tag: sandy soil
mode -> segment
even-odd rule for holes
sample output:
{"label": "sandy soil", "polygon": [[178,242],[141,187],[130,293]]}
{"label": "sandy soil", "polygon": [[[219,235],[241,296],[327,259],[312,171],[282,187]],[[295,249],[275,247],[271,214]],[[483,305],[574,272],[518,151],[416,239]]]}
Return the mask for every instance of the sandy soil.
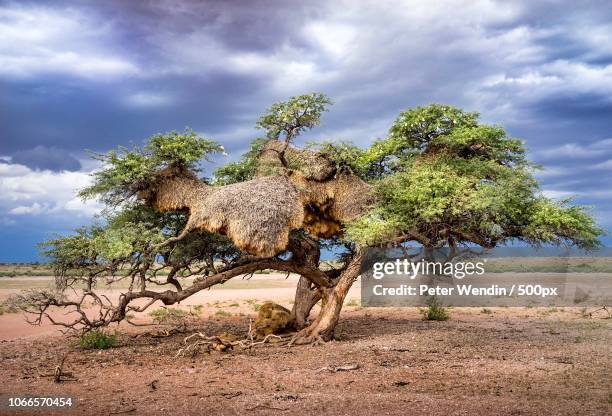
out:
{"label": "sandy soil", "polygon": [[[194,306],[199,305],[203,306],[201,317],[206,318],[225,312],[235,315],[245,314],[253,314],[255,305],[260,304],[267,300],[272,300],[290,309],[295,293],[295,289],[299,276],[271,273],[252,276],[249,280],[236,278],[225,283],[197,293],[181,303],[172,307],[189,311]],[[61,328],[53,325],[46,321],[40,326],[29,325],[22,314],[5,314],[0,316],[0,340],[9,340],[22,338],[34,338],[42,336],[61,335]],[[12,295],[16,294],[27,288],[44,288],[53,286],[53,278],[48,276],[40,277],[23,276],[12,278],[0,278],[0,302]],[[146,312],[135,314],[134,322],[143,323],[151,322],[149,312],[163,306],[160,301],[148,308]],[[101,284],[96,292],[115,301],[123,290],[120,289],[106,289]],[[357,302],[360,298],[360,284],[356,283],[351,289],[347,297],[347,302]],[[57,310],[49,313],[54,319],[69,322],[72,315],[64,315],[65,311]],[[130,327],[128,325],[121,325],[121,329]]]}
{"label": "sandy soil", "polygon": [[[173,358],[185,337],[197,330],[211,335],[226,332],[246,336],[249,318],[238,313],[253,316],[252,303],[271,299],[287,304],[293,295],[293,282],[289,280],[286,287],[246,288],[222,288],[204,292],[191,302],[204,305],[202,317],[191,322],[183,333],[161,338],[154,336],[156,327],[121,327],[117,347],[101,351],[81,351],[70,338],[53,334],[48,327],[28,329],[16,314],[0,316],[0,380],[0,397],[30,395],[72,396],[77,404],[73,414],[181,415],[186,414],[278,414],[405,415],[409,414],[458,415],[605,415],[612,414],[612,319],[586,318],[576,309],[526,308],[491,308],[492,313],[484,313],[478,308],[456,308],[451,311],[451,320],[444,322],[422,321],[416,309],[368,308],[346,307],[337,330],[337,340],[320,346],[285,347],[268,345],[248,351],[236,349],[227,353],[202,353],[193,357]],[[64,370],[71,372],[79,380],[55,384],[49,376],[65,354]],[[357,364],[358,368],[346,371],[329,371],[347,364]],[[234,313],[232,317],[216,317],[217,310]],[[0,407],[0,414],[7,414],[7,407]],[[360,292],[353,290],[351,297],[356,298]]]}

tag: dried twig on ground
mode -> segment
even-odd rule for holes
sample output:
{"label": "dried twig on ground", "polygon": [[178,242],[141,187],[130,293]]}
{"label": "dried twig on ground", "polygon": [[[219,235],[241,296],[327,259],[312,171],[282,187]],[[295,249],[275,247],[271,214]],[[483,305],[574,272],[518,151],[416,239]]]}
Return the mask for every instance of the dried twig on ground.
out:
{"label": "dried twig on ground", "polygon": [[323,367],[316,370],[316,372],[321,372],[326,371],[333,372],[348,371],[355,370],[360,368],[360,365],[357,363],[349,363],[351,364],[347,364],[339,366],[333,366]]}
{"label": "dried twig on ground", "polygon": [[40,377],[52,377],[55,383],[59,383],[69,381],[77,381],[78,379],[70,372],[65,372],[63,369],[64,364],[68,354],[65,354],[62,358],[59,364],[54,369],[53,373],[49,374],[41,374]]}
{"label": "dried twig on ground", "polygon": [[129,413],[133,412],[137,410],[138,409],[134,407],[129,409],[118,411],[108,413],[112,415],[121,414]]}
{"label": "dried twig on ground", "polygon": [[[283,336],[272,334],[267,335],[259,341],[255,341],[250,324],[248,333],[245,339],[239,340],[231,339],[231,337],[222,335],[208,336],[200,332],[195,333],[190,335],[183,340],[184,347],[181,348],[176,352],[175,357],[184,356],[188,353],[196,354],[203,347],[208,354],[212,351],[226,352],[234,349],[235,346],[245,350],[249,350],[257,346],[272,342],[269,340],[275,340],[279,343],[287,342],[291,340],[292,336]],[[195,342],[191,341],[196,338]]]}
{"label": "dried twig on ground", "polygon": [[603,310],[603,311],[607,312],[608,318],[612,317],[612,315],[610,311],[606,306],[602,306],[602,307],[592,311],[588,314],[590,319],[591,318],[592,318],[594,313],[598,312]]}
{"label": "dried twig on ground", "polygon": [[286,408],[284,408],[276,407],[268,405],[262,404],[260,404],[250,408],[246,408],[247,411],[252,411],[262,409],[276,410],[283,411],[290,410]]}

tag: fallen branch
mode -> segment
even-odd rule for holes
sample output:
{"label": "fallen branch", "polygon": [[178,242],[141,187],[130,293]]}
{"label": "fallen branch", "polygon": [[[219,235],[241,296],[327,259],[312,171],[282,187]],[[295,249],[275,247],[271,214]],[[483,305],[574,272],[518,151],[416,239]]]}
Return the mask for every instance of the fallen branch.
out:
{"label": "fallen branch", "polygon": [[[224,352],[235,349],[233,347],[238,347],[244,350],[249,350],[257,346],[268,343],[273,339],[280,343],[284,342],[288,342],[292,339],[292,335],[287,336],[283,336],[272,334],[266,335],[261,341],[255,341],[253,335],[250,324],[248,333],[245,339],[234,341],[222,336],[208,336],[200,332],[195,333],[190,335],[183,340],[184,346],[177,351],[174,357],[185,356],[188,352],[195,353],[202,347],[205,347],[207,353],[214,351]],[[194,342],[188,343],[195,338],[198,339]]]}

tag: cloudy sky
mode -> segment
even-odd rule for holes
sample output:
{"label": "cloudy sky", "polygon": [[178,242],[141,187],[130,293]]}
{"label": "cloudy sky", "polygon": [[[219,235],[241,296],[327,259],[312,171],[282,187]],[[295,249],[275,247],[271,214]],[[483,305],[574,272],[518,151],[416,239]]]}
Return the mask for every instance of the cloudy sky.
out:
{"label": "cloudy sky", "polygon": [[272,103],[300,93],[316,91],[329,94],[335,103],[320,127],[303,138],[347,139],[363,145],[384,135],[400,110],[437,101],[480,112],[486,122],[503,124],[513,136],[525,139],[531,159],[547,167],[540,175],[545,192],[556,199],[574,195],[578,202],[591,205],[601,225],[612,229],[612,8],[608,1],[502,1],[323,1],[195,2],[183,1],[0,2],[0,261],[27,261],[39,258],[34,243],[90,221],[99,208],[95,202],[84,204],[73,195],[75,190],[87,184],[95,164],[88,160],[86,150],[105,151],[119,145],[139,144],[153,133],[189,127],[223,143],[230,154],[216,163],[223,163],[237,157],[259,133],[254,127],[255,119]]}

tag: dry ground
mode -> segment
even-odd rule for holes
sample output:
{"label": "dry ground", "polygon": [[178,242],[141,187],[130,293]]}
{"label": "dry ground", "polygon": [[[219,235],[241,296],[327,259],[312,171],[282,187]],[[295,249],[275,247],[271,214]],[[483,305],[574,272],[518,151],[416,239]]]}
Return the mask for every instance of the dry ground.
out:
{"label": "dry ground", "polygon": [[[101,351],[83,351],[74,346],[71,339],[57,335],[47,326],[40,331],[23,325],[21,317],[15,314],[0,316],[0,381],[0,396],[39,395],[70,396],[76,399],[74,414],[180,415],[185,414],[263,414],[426,415],[573,415],[612,415],[612,319],[602,319],[606,314],[587,319],[576,309],[492,308],[489,314],[478,308],[452,309],[450,322],[424,322],[416,309],[361,309],[352,305],[346,308],[337,330],[338,340],[321,346],[284,347],[269,345],[249,351],[234,350],[228,353],[203,353],[193,357],[173,358],[185,336],[197,330],[210,334],[230,332],[243,337],[247,333],[249,317],[254,315],[253,305],[270,298],[288,305],[294,282],[268,276],[267,286],[257,289],[258,285],[229,287],[207,291],[193,300],[204,306],[201,317],[193,321],[184,333],[161,338],[150,335],[156,327],[121,327],[117,347]],[[71,371],[79,380],[57,384],[48,376],[66,353],[65,371]],[[358,369],[333,372],[329,368],[358,363]],[[352,291],[351,299],[358,297],[358,291]],[[8,413],[5,406],[0,414]]]}

